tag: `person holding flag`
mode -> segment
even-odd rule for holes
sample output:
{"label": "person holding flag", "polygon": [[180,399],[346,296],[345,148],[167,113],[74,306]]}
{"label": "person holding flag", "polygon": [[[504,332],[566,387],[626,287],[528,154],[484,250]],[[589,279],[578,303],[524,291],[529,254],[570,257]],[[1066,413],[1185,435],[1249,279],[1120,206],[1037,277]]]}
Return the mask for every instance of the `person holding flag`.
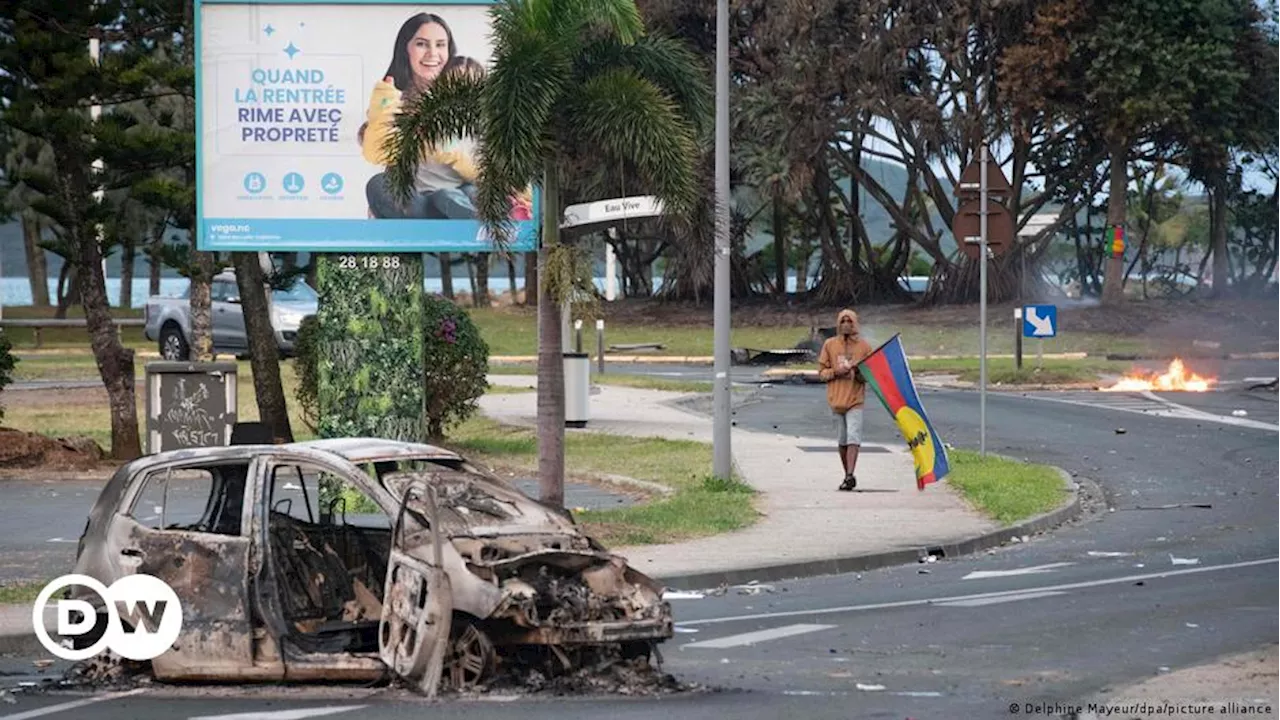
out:
{"label": "person holding flag", "polygon": [[872,348],[860,335],[860,328],[857,314],[851,308],[838,312],[835,336],[825,341],[819,355],[819,376],[827,385],[827,402],[835,418],[838,448],[844,472],[844,479],[838,489],[842,491],[853,491],[857,484],[855,472],[861,441],[865,384],[857,369],[858,364],[872,352]]}

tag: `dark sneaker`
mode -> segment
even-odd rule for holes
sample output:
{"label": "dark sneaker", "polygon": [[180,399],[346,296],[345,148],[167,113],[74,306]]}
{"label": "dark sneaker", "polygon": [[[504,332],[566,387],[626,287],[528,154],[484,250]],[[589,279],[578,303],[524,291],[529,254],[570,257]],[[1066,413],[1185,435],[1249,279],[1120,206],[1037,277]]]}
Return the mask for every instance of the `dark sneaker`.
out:
{"label": "dark sneaker", "polygon": [[855,476],[851,474],[848,474],[839,488],[840,491],[851,491],[855,489],[857,485]]}

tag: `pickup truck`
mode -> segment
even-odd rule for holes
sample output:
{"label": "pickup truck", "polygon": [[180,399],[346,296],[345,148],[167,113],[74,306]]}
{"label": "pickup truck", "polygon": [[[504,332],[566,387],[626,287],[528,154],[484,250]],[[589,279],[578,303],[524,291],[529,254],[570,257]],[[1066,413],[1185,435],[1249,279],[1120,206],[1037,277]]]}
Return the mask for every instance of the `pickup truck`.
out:
{"label": "pickup truck", "polygon": [[[184,361],[190,358],[191,336],[189,288],[176,297],[154,296],[148,298],[145,308],[145,338],[158,342],[159,353],[164,360]],[[240,357],[248,354],[248,343],[235,275],[231,271],[216,275],[211,285],[213,353]],[[277,344],[283,357],[293,356],[298,330],[304,318],[317,312],[319,299],[314,290],[299,279],[287,290],[271,291],[271,322]]]}

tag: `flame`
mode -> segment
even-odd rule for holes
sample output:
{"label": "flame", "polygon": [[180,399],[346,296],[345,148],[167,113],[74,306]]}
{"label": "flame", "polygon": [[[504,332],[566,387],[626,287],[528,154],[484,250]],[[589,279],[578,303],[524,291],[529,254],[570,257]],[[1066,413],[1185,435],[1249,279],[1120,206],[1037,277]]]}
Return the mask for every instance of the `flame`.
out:
{"label": "flame", "polygon": [[1122,376],[1115,385],[1101,389],[1107,391],[1133,392],[1140,391],[1173,391],[1206,392],[1216,380],[1212,378],[1204,378],[1194,373],[1188,373],[1182,361],[1175,358],[1170,364],[1166,372],[1158,375],[1133,373]]}

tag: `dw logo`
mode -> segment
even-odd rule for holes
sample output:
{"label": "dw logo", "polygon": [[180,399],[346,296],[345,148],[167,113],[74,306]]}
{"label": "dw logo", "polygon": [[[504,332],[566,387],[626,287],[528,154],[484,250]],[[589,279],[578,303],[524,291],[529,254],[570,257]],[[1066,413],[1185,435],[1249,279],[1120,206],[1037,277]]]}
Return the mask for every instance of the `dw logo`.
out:
{"label": "dw logo", "polygon": [[[108,649],[125,658],[141,661],[153,659],[168,650],[178,638],[183,622],[181,605],[175,592],[167,583],[152,575],[138,574],[122,577],[108,588],[92,577],[70,574],[55,579],[43,588],[35,602],[32,615],[33,625],[37,638],[49,652],[62,659],[75,661],[87,659]],[[44,618],[45,609],[54,593],[73,585],[89,588],[102,598],[101,608],[105,611],[106,626],[100,638],[90,646],[79,650],[63,646],[50,637]],[[80,599],[58,599],[55,606],[57,634],[65,639],[88,635],[94,630],[101,616],[95,604]]]}

